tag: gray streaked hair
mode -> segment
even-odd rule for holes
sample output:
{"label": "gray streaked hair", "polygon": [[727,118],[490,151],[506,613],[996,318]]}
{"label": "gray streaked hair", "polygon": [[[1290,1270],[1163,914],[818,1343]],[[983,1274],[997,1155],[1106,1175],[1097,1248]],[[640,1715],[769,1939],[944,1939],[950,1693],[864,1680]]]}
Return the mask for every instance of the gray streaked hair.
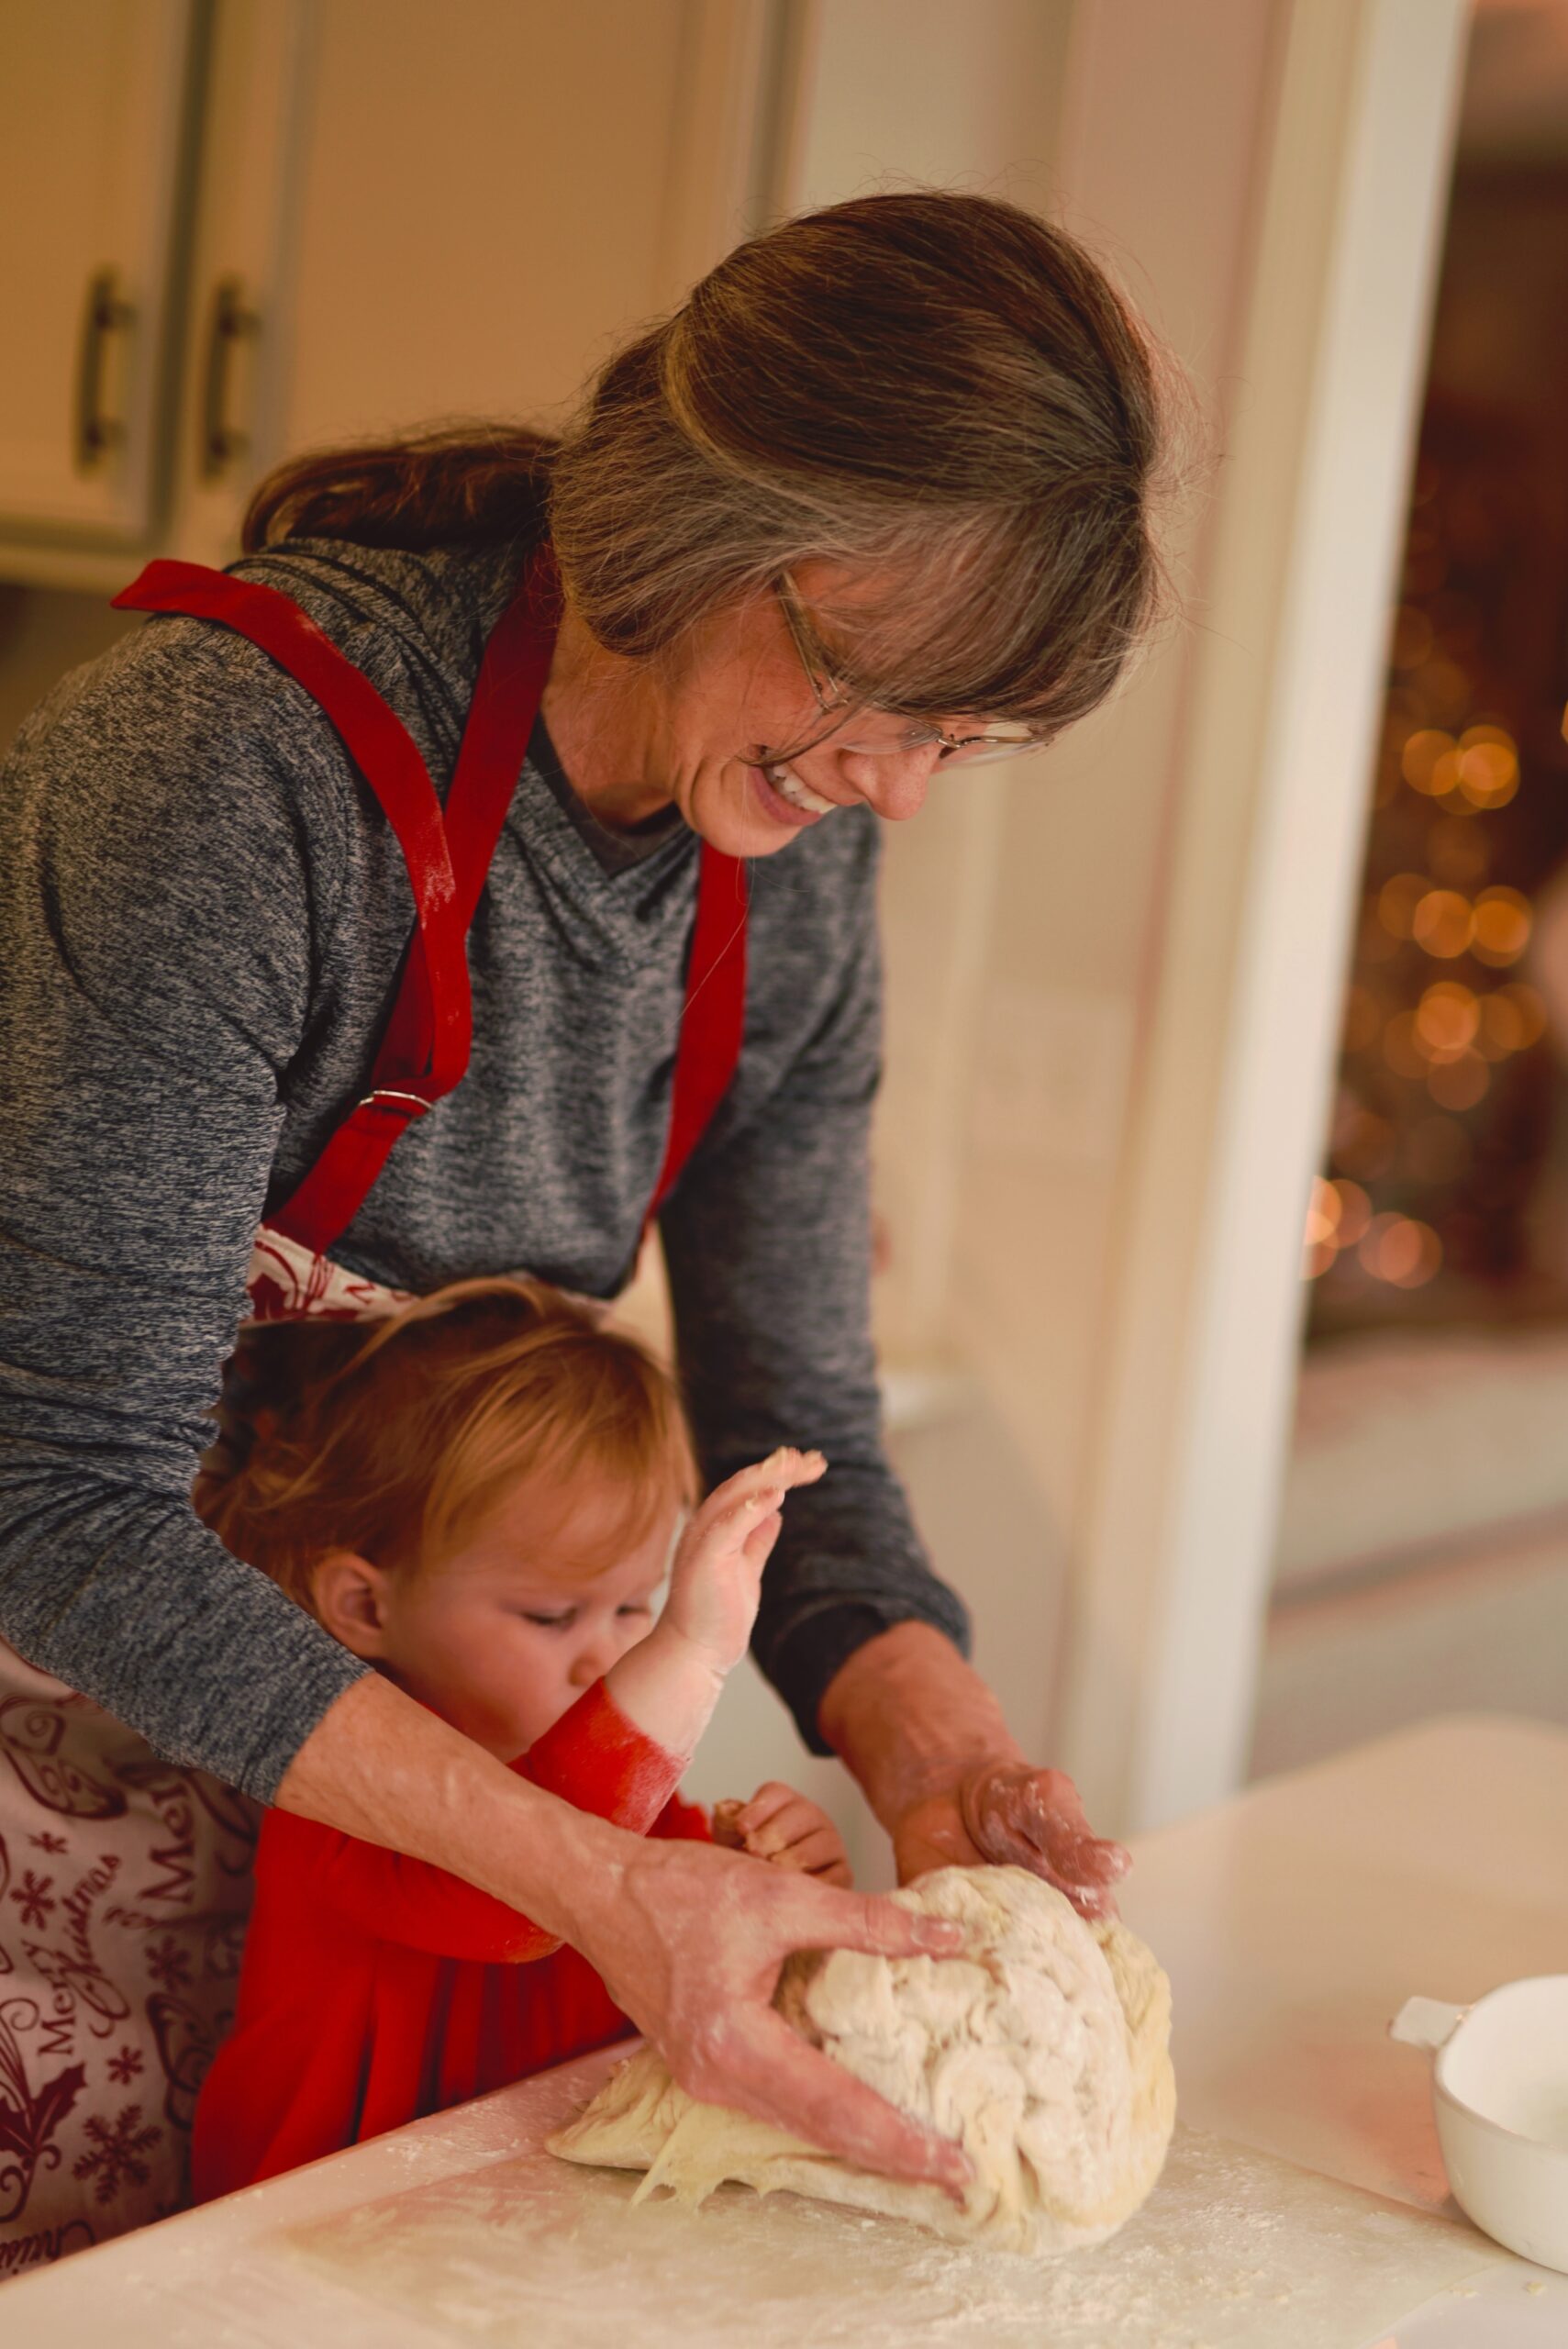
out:
{"label": "gray streaked hair", "polygon": [[406,546],[552,540],[568,595],[594,637],[610,651],[642,659],[672,652],[690,630],[809,561],[828,562],[862,584],[835,617],[857,696],[914,718],[967,712],[1058,732],[1100,703],[1173,599],[1158,541],[1158,516],[1179,480],[1189,411],[1184,380],[1101,267],[1073,236],[1000,199],[931,190],[871,195],[787,220],[731,251],[673,314],[625,343],[593,381],[577,419],[559,442],[511,426],[457,426],[391,445],[295,460],[264,483],[246,520],[248,547],[305,534]]}

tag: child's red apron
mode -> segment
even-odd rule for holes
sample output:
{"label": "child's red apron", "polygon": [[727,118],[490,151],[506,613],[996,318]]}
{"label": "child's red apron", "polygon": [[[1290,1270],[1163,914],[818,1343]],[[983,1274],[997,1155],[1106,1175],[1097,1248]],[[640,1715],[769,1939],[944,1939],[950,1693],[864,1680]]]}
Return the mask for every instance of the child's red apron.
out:
{"label": "child's red apron", "polygon": [[[195,2093],[232,2013],[259,1808],[202,1772],[162,1763],[133,1731],[0,1645],[0,2278],[167,2213],[183,2200]],[[466,1071],[473,1027],[466,941],[539,709],[555,633],[557,587],[548,553],[533,562],[487,643],[445,807],[407,729],[324,632],[283,594],[192,564],[155,561],[116,601],[119,607],[210,618],[249,638],[300,684],[323,711],[395,833],[408,871],[417,922],[369,1085],[298,1186],[258,1230],[247,1283],[254,1319],[386,1311],[402,1295],[338,1266],[330,1256],[406,1126],[429,1113]],[[745,1014],[745,868],[704,844],[665,1155],[648,1216],[656,1215],[725,1092],[739,1057]]]}

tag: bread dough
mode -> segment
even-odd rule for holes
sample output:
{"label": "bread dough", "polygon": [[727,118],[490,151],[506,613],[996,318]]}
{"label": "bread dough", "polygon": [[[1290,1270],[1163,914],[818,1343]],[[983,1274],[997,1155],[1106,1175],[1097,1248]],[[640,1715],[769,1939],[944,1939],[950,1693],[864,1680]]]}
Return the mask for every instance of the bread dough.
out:
{"label": "bread dough", "polygon": [[800,2033],[909,2114],[963,2142],[976,2176],[962,2210],[934,2187],[900,2183],[860,2170],[744,2114],[694,2100],[675,2086],[659,2052],[646,2046],[618,2070],[578,2119],[549,2140],[550,2151],[579,2163],[647,2170],[635,2200],[661,2188],[695,2205],[725,2180],[769,2192],[780,2188],[922,2222],[942,2234],[1046,2256],[1105,2239],[1138,2209],[1158,2178],[1174,2121],[1174,2087],[1169,2057],[1170,1986],[1148,1949],[1118,1922],[1086,1924],[1061,1894],[1019,1868],[955,1867],[936,1871],[893,1897],[911,1909],[960,1921],[970,1930],[970,1953],[959,1960],[888,1959],[846,1951],[800,1953],[785,1965],[775,2004]]}

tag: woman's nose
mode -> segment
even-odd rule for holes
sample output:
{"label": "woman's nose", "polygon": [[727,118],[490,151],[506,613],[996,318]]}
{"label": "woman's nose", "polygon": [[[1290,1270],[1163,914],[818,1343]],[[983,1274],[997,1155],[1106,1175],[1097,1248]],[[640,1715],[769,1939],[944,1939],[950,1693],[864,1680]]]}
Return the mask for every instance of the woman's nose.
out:
{"label": "woman's nose", "polygon": [[840,771],[844,780],[885,821],[903,821],[918,814],[924,805],[931,775],[940,757],[940,745],[932,744],[916,750],[873,757],[852,751],[841,753]]}

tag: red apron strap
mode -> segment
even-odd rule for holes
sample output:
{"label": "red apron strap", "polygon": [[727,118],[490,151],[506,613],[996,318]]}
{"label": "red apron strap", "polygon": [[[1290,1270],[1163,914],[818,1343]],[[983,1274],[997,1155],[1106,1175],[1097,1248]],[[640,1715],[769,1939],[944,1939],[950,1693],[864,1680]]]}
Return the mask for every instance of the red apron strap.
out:
{"label": "red apron strap", "polygon": [[[465,940],[520,772],[547,679],[558,618],[555,565],[548,551],[530,565],[486,643],[447,801],[444,828],[455,881],[454,915]],[[434,1052],[433,985],[422,930],[413,939],[398,993],[372,1071],[372,1089],[332,1136],[316,1163],[270,1222],[320,1254],[349,1227],[406,1126],[437,1097],[428,1081],[409,1074],[426,1068]]]}
{"label": "red apron strap", "polygon": [[377,692],[317,624],[279,591],[187,562],[161,560],[150,563],[133,584],[114,599],[114,607],[218,620],[257,645],[302,686],[328,718],[394,829],[407,866],[432,998],[429,1067],[418,1074],[407,1072],[407,1089],[427,1106],[455,1085],[466,1068],[471,1043],[472,1012],[462,921],[440,802],[413,738]]}
{"label": "red apron strap", "polygon": [[703,843],[697,902],[673,1085],[671,1122],[664,1160],[648,1212],[648,1222],[656,1218],[726,1092],[740,1058],[744,1029],[747,967],[746,942],[748,887],[745,863]]}
{"label": "red apron strap", "polygon": [[[546,548],[534,557],[486,643],[445,808],[446,832],[456,885],[456,913],[465,935],[472,924],[540,707],[559,622],[559,581],[552,551]],[[422,1068],[431,1049],[429,996],[417,938],[375,1067],[377,1084],[395,1084],[396,1072]]]}
{"label": "red apron strap", "polygon": [[419,923],[372,1074],[371,1089],[340,1126],[299,1186],[271,1219],[288,1235],[319,1253],[350,1224],[402,1131],[458,1082],[467,1066],[473,1023],[464,939],[521,765],[548,668],[553,635],[555,576],[552,560],[535,565],[489,640],[451,787],[450,830],[423,759],[399,719],[322,630],[283,594],[189,563],[155,562],[116,601],[117,607],[209,618],[234,628],[277,661],[320,706],[391,821],[408,867]]}
{"label": "red apron strap", "polygon": [[487,640],[446,808],[446,827],[457,886],[458,912],[465,933],[472,924],[543,697],[560,621],[560,585],[553,551],[547,546],[536,554]]}

